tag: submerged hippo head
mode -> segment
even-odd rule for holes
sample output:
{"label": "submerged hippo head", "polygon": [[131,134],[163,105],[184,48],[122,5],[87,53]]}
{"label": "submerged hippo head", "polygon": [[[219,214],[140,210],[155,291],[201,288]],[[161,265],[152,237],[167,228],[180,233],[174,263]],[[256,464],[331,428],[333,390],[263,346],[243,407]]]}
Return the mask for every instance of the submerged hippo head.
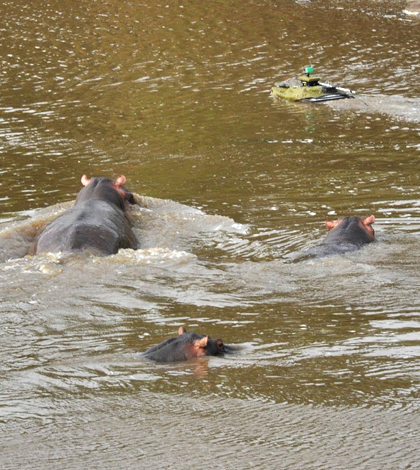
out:
{"label": "submerged hippo head", "polygon": [[89,178],[85,175],[82,175],[81,181],[84,187],[79,193],[76,200],[76,204],[84,202],[88,200],[101,200],[114,205],[125,211],[129,208],[129,203],[134,204],[134,199],[132,193],[122,186],[127,182],[125,176],[121,175],[116,179],[112,179],[101,177]]}
{"label": "submerged hippo head", "polygon": [[171,362],[187,360],[196,357],[222,355],[227,352],[224,344],[221,339],[213,339],[206,335],[200,335],[193,332],[187,332],[184,327],[180,327],[178,331],[178,336],[166,340],[161,343],[150,348],[143,355],[149,359],[160,362]]}
{"label": "submerged hippo head", "polygon": [[375,235],[372,225],[375,221],[374,215],[363,218],[354,216],[345,217],[334,221],[326,221],[326,226],[330,231],[323,243],[325,244],[348,243],[355,245],[359,247],[363,245],[374,241]]}

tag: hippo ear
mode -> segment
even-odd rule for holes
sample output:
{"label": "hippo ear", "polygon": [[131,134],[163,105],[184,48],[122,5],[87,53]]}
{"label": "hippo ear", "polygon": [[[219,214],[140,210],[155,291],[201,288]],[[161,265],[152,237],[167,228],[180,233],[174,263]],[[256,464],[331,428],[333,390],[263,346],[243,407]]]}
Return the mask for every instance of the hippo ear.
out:
{"label": "hippo ear", "polygon": [[373,215],[371,215],[367,217],[362,221],[364,225],[370,225],[374,223],[375,221],[375,216]]}
{"label": "hippo ear", "polygon": [[218,339],[216,343],[217,345],[218,350],[220,351],[224,351],[224,344],[222,340]]}
{"label": "hippo ear", "polygon": [[124,185],[126,183],[126,179],[124,175],[120,175],[114,182],[114,184],[116,187],[120,187]]}
{"label": "hippo ear", "polygon": [[90,179],[85,175],[84,174],[81,178],[82,185],[84,186],[88,186],[90,184],[91,180],[92,179]]}
{"label": "hippo ear", "polygon": [[182,334],[186,333],[186,330],[184,326],[181,326],[178,331],[178,335],[182,335]]}
{"label": "hippo ear", "polygon": [[327,229],[330,230],[334,229],[338,224],[339,226],[340,221],[336,220],[338,221],[326,221],[325,224]]}
{"label": "hippo ear", "polygon": [[209,339],[208,335],[207,335],[202,338],[195,341],[194,344],[197,348],[205,348],[207,347],[208,339]]}

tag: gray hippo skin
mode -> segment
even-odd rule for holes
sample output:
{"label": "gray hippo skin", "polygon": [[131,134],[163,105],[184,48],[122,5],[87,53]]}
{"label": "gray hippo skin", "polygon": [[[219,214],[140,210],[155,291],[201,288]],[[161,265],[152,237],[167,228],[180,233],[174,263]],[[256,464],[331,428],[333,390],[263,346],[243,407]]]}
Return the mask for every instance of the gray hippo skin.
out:
{"label": "gray hippo skin", "polygon": [[84,174],[81,179],[84,188],[79,192],[74,206],[70,208],[48,225],[39,236],[36,246],[36,254],[45,252],[60,253],[69,253],[87,250],[102,255],[116,254],[120,248],[129,248],[136,249],[138,245],[126,212],[129,207],[129,203],[134,203],[133,195],[123,187],[126,181],[125,177],[121,176],[114,180],[101,177],[88,179]]}
{"label": "gray hippo skin", "polygon": [[330,231],[324,241],[319,245],[305,252],[302,257],[323,257],[333,255],[339,255],[358,250],[363,246],[374,241],[375,239],[374,229],[371,225],[375,222],[375,217],[372,215],[364,218],[353,216],[346,217],[333,221],[326,221],[326,226]]}
{"label": "gray hippo skin", "polygon": [[184,327],[180,327],[178,331],[178,336],[166,340],[157,345],[153,346],[143,353],[143,357],[159,362],[170,362],[183,361],[197,357],[223,355],[226,353],[232,352],[230,347],[224,344],[221,339],[213,339],[206,335],[200,335],[193,332],[187,332]]}

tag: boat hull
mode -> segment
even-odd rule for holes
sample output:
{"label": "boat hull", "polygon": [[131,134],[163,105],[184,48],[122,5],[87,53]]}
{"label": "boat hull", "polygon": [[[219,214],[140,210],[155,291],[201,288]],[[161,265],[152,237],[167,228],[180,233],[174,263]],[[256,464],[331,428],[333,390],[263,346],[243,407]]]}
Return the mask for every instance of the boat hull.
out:
{"label": "boat hull", "polygon": [[283,87],[275,86],[271,88],[271,93],[274,97],[291,101],[298,101],[319,102],[342,99],[348,98],[352,98],[352,95],[334,90],[330,92],[322,86],[300,87]]}

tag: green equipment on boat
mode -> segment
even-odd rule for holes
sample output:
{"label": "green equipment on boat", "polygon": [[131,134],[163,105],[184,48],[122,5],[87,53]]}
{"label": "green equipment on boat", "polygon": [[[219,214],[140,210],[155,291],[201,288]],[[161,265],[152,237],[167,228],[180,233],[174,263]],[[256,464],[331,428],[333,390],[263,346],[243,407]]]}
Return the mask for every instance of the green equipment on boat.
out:
{"label": "green equipment on boat", "polygon": [[314,70],[314,66],[305,66],[305,75],[300,76],[298,79],[289,79],[283,82],[278,82],[271,88],[271,93],[273,97],[294,101],[299,101],[320,102],[339,99],[352,98],[354,93],[350,90],[323,83],[321,83],[319,77],[311,76]]}

